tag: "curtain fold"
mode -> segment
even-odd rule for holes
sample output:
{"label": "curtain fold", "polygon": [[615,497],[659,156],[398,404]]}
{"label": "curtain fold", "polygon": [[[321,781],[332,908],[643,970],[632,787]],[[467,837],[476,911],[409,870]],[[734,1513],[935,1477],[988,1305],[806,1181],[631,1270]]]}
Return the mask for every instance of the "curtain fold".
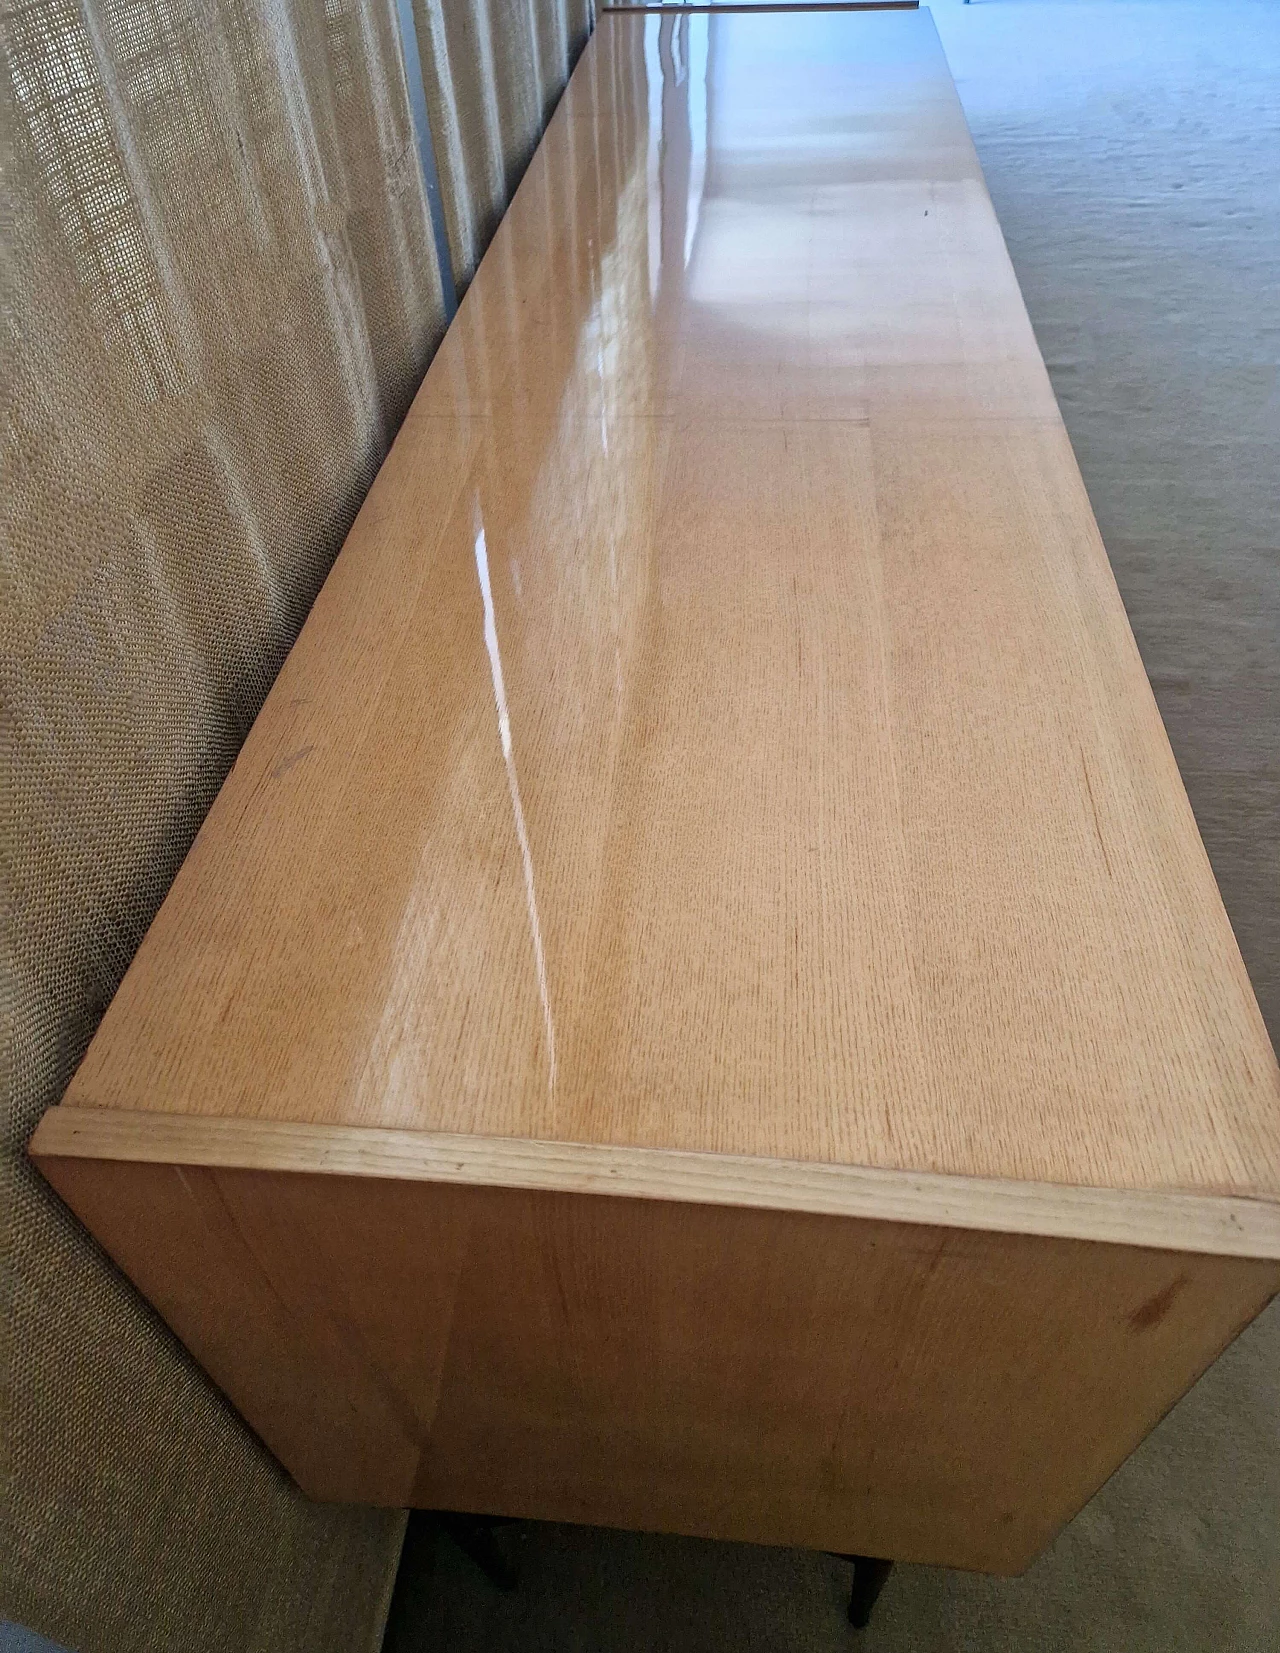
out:
{"label": "curtain fold", "polygon": [[591,29],[594,16],[592,0],[413,0],[422,70],[455,279],[459,296],[465,290],[519,181]]}

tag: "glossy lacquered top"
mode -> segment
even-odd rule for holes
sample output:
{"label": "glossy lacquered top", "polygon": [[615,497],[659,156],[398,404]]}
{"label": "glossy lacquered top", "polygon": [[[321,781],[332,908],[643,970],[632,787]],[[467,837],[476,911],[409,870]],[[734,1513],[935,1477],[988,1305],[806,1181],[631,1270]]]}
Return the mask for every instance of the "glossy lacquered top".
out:
{"label": "glossy lacquered top", "polygon": [[1280,1091],[1275,1064],[1147,685],[928,13],[604,16],[294,652],[71,1089],[72,1103],[735,1152],[1108,1186],[1280,1190]]}

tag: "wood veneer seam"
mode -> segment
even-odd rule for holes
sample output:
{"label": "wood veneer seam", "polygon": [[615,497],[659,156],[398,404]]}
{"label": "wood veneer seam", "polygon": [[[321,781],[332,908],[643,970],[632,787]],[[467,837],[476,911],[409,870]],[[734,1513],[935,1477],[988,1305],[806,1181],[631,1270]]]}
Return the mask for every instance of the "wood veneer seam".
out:
{"label": "wood veneer seam", "polygon": [[33,1159],[72,1158],[377,1178],[597,1195],[843,1216],[981,1231],[1036,1235],[1204,1254],[1280,1260],[1280,1202],[1260,1197],[1170,1191],[1109,1189],[665,1149],[199,1116],[65,1106],[47,1112],[29,1146]]}

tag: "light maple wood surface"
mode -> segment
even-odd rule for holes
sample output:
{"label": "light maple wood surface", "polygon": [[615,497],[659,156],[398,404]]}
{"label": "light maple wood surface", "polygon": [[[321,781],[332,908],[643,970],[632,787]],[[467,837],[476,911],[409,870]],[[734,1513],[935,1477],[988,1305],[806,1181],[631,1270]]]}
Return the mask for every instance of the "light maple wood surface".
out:
{"label": "light maple wood surface", "polygon": [[1001,1570],[1023,1567],[1280,1285],[1280,1077],[1181,786],[927,13],[604,15],[311,616],[70,1089],[33,1139],[34,1160],[296,1477],[314,1496],[631,1525]]}
{"label": "light maple wood surface", "polygon": [[1280,1192],[1280,1080],[1069,447],[929,16],[812,14],[604,18],[278,682],[66,1098],[70,1104],[704,1150],[1059,1183],[1273,1195]]}

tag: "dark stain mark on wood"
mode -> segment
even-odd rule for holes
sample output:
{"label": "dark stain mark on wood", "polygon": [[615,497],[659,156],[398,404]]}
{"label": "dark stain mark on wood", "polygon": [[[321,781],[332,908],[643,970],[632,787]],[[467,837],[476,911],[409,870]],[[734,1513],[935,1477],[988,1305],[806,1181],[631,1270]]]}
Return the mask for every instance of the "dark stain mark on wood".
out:
{"label": "dark stain mark on wood", "polygon": [[314,744],[310,744],[285,756],[271,772],[272,778],[281,778],[286,772],[304,759],[315,749]]}
{"label": "dark stain mark on wood", "polygon": [[1093,791],[1087,762],[1082,748],[1081,750],[1081,760],[1086,790],[1092,813],[1093,821],[1099,844],[1109,876],[1114,877],[1114,873],[1103,835],[1095,797]]}
{"label": "dark stain mark on wood", "polygon": [[1171,1283],[1144,1303],[1129,1316],[1129,1323],[1136,1331],[1145,1331],[1158,1325],[1168,1313],[1178,1295],[1188,1282],[1189,1277],[1184,1273],[1178,1275]]}

